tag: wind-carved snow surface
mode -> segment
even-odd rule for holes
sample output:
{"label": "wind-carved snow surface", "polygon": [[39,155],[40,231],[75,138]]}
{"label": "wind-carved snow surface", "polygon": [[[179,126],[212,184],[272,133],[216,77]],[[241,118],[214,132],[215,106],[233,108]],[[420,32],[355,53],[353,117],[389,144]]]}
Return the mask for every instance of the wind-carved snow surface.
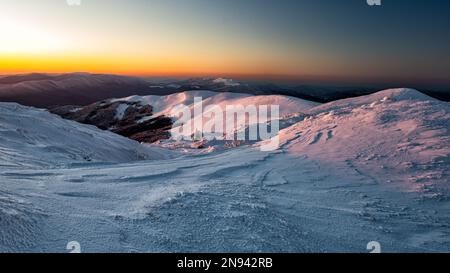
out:
{"label": "wind-carved snow surface", "polygon": [[[64,252],[68,241],[79,241],[84,252],[367,252],[366,246],[369,241],[379,241],[383,252],[450,252],[449,153],[450,149],[449,132],[450,104],[431,99],[414,90],[398,89],[384,91],[371,95],[300,109],[283,117],[280,134],[281,146],[277,151],[261,152],[257,143],[201,155],[186,154],[174,158],[103,164],[90,163],[53,166],[40,164],[35,159],[36,154],[52,163],[50,154],[42,153],[38,145],[22,146],[14,142],[18,137],[11,129],[12,124],[20,131],[32,124],[41,134],[53,140],[52,124],[69,124],[75,128],[109,136],[110,145],[132,145],[128,141],[89,127],[62,120],[45,112],[13,105],[1,104],[0,201],[0,251]],[[188,92],[169,97],[152,99],[156,109],[164,110],[169,104],[190,99]],[[16,106],[15,120],[8,122],[4,114]],[[76,134],[61,133],[67,137],[66,145],[80,145],[70,141]],[[102,146],[97,143],[88,147],[102,155]],[[26,122],[35,115],[44,115],[45,119]],[[151,145],[151,151],[156,151],[157,146]],[[22,156],[15,160],[14,152]]]}
{"label": "wind-carved snow surface", "polygon": [[293,154],[306,154],[316,159],[335,165],[339,162],[362,173],[366,173],[379,182],[396,184],[404,187],[409,190],[420,191],[437,198],[441,195],[440,190],[449,190],[448,175],[450,147],[449,138],[450,122],[449,103],[437,101],[428,97],[417,91],[408,89],[396,89],[384,91],[365,97],[343,100],[327,104],[311,109],[304,120],[289,127],[280,132],[281,141],[286,143],[286,149]]}

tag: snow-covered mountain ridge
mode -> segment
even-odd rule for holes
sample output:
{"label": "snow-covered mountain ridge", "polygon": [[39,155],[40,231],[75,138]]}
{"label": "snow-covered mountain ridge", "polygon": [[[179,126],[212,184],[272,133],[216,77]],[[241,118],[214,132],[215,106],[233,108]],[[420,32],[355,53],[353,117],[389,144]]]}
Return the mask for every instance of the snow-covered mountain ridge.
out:
{"label": "snow-covered mountain ridge", "polygon": [[[106,129],[119,134],[141,142],[151,143],[169,138],[173,123],[179,118],[173,115],[172,110],[184,104],[192,114],[189,123],[194,124],[197,120],[205,124],[215,116],[205,118],[206,109],[213,106],[225,111],[228,106],[254,106],[255,109],[264,105],[270,106],[275,105],[280,106],[280,113],[282,117],[305,111],[320,104],[292,97],[277,95],[265,95],[259,96],[237,93],[222,93],[210,91],[188,91],[166,96],[133,96],[125,98],[104,100],[85,106],[63,106],[50,109],[50,111],[65,118],[88,124],[94,125],[102,129]],[[194,108],[200,105],[205,112],[195,113]],[[234,122],[224,118],[224,123],[231,124]],[[257,118],[257,114],[251,116]]]}
{"label": "snow-covered mountain ridge", "polygon": [[395,89],[380,92],[367,96],[328,103],[309,110],[305,119],[285,129],[280,132],[281,142],[286,143],[286,147],[290,153],[308,156],[334,165],[339,164],[345,164],[362,172],[370,174],[377,181],[389,183],[401,183],[410,189],[428,191],[432,192],[436,187],[446,190],[450,189],[448,181],[450,173],[448,168],[450,160],[450,104],[433,99],[415,90],[407,89]]}

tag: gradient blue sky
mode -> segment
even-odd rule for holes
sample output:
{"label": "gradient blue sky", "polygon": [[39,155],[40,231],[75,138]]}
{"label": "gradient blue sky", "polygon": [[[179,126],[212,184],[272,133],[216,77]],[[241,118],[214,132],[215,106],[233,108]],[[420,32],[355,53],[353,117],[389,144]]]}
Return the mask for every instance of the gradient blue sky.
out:
{"label": "gradient blue sky", "polygon": [[271,76],[325,79],[399,81],[405,80],[423,82],[450,83],[450,0],[382,0],[381,7],[369,7],[364,0],[129,0],[83,0],[80,7],[69,7],[64,0],[0,0],[0,73],[32,72],[59,72],[82,71],[146,75],[232,75]]}

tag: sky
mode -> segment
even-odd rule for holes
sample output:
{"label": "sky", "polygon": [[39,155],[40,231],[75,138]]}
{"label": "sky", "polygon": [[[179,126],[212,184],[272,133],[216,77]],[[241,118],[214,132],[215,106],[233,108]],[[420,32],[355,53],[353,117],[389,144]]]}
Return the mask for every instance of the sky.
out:
{"label": "sky", "polygon": [[450,84],[450,0],[382,0],[382,6],[369,6],[365,0],[81,0],[81,6],[69,6],[66,0],[0,0],[0,74],[39,72],[76,72],[109,73],[148,76],[175,76],[220,75],[258,77],[268,77],[357,81],[411,81]]}

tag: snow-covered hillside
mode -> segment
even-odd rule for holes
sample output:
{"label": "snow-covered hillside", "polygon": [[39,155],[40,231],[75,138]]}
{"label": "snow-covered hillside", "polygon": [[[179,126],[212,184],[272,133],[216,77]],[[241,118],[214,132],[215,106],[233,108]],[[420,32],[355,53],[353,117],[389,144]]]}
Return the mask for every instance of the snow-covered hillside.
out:
{"label": "snow-covered hillside", "polygon": [[[202,120],[203,125],[216,117],[212,114],[209,118],[205,115],[213,111],[209,107],[213,106],[225,112],[228,106],[254,106],[255,112],[261,105],[280,105],[280,115],[285,116],[305,111],[319,104],[292,97],[274,95],[258,96],[236,93],[221,93],[209,91],[188,91],[165,96],[133,96],[125,98],[104,100],[85,106],[61,106],[50,109],[51,112],[65,118],[88,124],[94,125],[102,129],[106,129],[119,134],[141,142],[150,143],[169,138],[171,129],[176,126],[173,124],[179,117],[171,111],[184,104],[190,110],[192,117],[185,122],[193,124],[197,121]],[[233,124],[232,119],[224,117],[223,124]],[[203,106],[199,114],[193,108],[198,107]],[[253,112],[250,116],[257,119],[259,114]],[[254,125],[258,122],[252,121],[246,125]],[[268,119],[276,119],[272,115]],[[218,131],[225,128],[217,128]]]}
{"label": "snow-covered hillside", "polygon": [[449,177],[450,147],[450,110],[449,103],[438,101],[411,89],[393,89],[380,92],[375,94],[357,98],[343,100],[318,106],[308,111],[305,119],[285,129],[280,132],[281,140],[290,153],[300,155],[307,155],[328,164],[343,164],[362,173],[367,174],[368,178],[381,183],[387,183],[400,184],[410,190],[422,191],[436,197],[440,196],[438,188],[445,191],[450,189]]}
{"label": "snow-covered hillside", "polygon": [[[280,132],[281,145],[278,150],[262,152],[256,143],[200,155],[194,153],[161,160],[147,160],[124,163],[67,165],[56,169],[40,165],[37,161],[5,156],[14,152],[24,154],[23,149],[14,139],[32,142],[25,146],[29,156],[42,156],[40,144],[44,138],[53,139],[54,130],[59,132],[58,139],[65,139],[64,144],[78,150],[81,143],[97,154],[105,156],[105,143],[96,142],[89,138],[90,145],[77,138],[79,130],[106,134],[111,145],[138,145],[108,133],[57,118],[45,112],[12,105],[2,105],[1,116],[2,138],[11,142],[1,141],[3,162],[0,166],[0,251],[65,252],[68,241],[79,241],[83,252],[367,252],[367,242],[378,241],[383,252],[450,252],[450,194],[448,190],[450,146],[449,131],[450,104],[432,99],[414,90],[397,89],[383,91],[372,95],[319,105],[306,105],[287,97],[279,97],[280,110],[285,111]],[[160,113],[166,113],[169,106],[192,101],[194,92],[164,97],[145,97]],[[202,93],[203,97],[220,104],[253,101],[269,104],[275,100],[255,97],[228,97],[230,94]],[[39,142],[15,132],[28,126],[46,128],[38,131]],[[76,128],[71,131],[52,129],[63,125]],[[33,170],[27,166],[17,167],[20,162],[32,162]],[[17,119],[6,122],[4,112]],[[26,113],[26,119],[19,119],[22,112]],[[134,97],[127,100],[144,99]]]}
{"label": "snow-covered hillside", "polygon": [[0,166],[22,168],[45,166],[53,167],[73,163],[104,162],[127,162],[141,159],[159,159],[164,157],[164,153],[160,153],[155,149],[151,149],[143,146],[136,142],[109,132],[98,129],[93,126],[84,125],[63,119],[44,110],[27,107],[14,103],[0,103]]}
{"label": "snow-covered hillside", "polygon": [[[116,103],[139,103],[142,105],[150,105],[153,109],[153,115],[142,118],[139,122],[147,121],[153,118],[164,116],[177,120],[178,118],[172,111],[181,105],[187,106],[190,110],[192,117],[184,122],[189,123],[193,126],[198,120],[202,124],[206,124],[215,118],[214,114],[208,115],[214,109],[220,108],[223,112],[223,125],[232,126],[234,131],[247,130],[249,126],[254,126],[258,124],[259,120],[257,113],[248,112],[248,119],[245,123],[244,128],[238,128],[238,124],[234,120],[234,116],[227,116],[225,113],[228,106],[253,106],[257,109],[262,106],[268,106],[270,115],[271,106],[279,106],[279,117],[269,115],[268,120],[276,119],[280,119],[282,126],[287,126],[284,124],[291,122],[301,114],[314,107],[320,105],[317,103],[292,97],[279,95],[261,95],[257,96],[248,94],[223,92],[201,91],[188,91],[166,96],[132,96],[127,98],[115,99],[110,102]],[[163,141],[162,145],[167,148],[178,148],[200,147],[211,148],[199,152],[210,151],[234,145],[229,141],[210,141],[202,140],[195,144],[176,141],[171,140],[167,141]],[[226,135],[230,128],[215,128],[216,132]],[[193,109],[201,105],[202,112],[198,113]],[[190,130],[186,136],[190,136]],[[209,108],[212,106],[216,108]]]}
{"label": "snow-covered hillside", "polygon": [[318,103],[308,101],[292,97],[277,95],[265,95],[257,96],[248,94],[223,92],[225,93],[207,91],[187,91],[165,96],[132,96],[127,98],[117,99],[113,101],[127,101],[140,102],[151,105],[154,110],[154,116],[166,115],[169,116],[172,109],[178,105],[183,104],[191,108],[194,108],[194,98],[196,97],[201,98],[203,107],[206,108],[211,105],[217,105],[225,110],[225,105],[257,105],[280,105],[280,115],[285,115],[304,111],[318,105]]}

